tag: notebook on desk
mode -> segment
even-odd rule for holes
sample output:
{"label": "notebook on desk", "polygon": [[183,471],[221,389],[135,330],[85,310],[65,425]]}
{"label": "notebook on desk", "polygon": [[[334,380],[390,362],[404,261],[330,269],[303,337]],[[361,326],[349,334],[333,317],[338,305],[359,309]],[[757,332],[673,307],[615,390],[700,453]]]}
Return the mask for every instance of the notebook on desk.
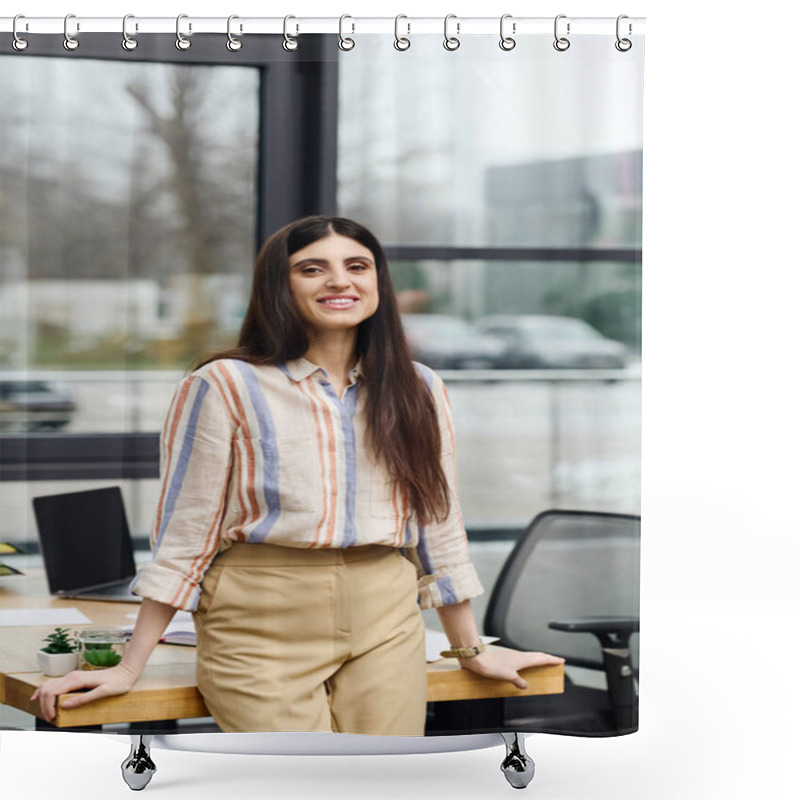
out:
{"label": "notebook on desk", "polygon": [[136,573],[132,544],[121,493],[118,487],[36,497],[32,500],[50,594],[67,598],[128,602],[140,602],[141,598],[131,593],[129,587]]}

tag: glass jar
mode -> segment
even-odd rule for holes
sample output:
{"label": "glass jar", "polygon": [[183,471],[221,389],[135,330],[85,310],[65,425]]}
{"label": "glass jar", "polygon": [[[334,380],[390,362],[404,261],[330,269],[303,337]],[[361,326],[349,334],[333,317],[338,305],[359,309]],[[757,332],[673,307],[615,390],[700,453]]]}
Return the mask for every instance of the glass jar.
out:
{"label": "glass jar", "polygon": [[80,660],[79,669],[86,670],[104,669],[115,666],[120,662],[123,656],[126,640],[125,631],[119,628],[109,628],[89,627],[79,632],[78,636]]}

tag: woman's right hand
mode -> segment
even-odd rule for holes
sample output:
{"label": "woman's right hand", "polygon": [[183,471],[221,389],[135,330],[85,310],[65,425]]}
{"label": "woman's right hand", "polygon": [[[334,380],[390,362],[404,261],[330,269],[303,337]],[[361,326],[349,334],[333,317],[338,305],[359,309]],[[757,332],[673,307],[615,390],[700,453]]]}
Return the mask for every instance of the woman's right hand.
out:
{"label": "woman's right hand", "polygon": [[123,662],[114,667],[100,670],[73,671],[61,677],[46,681],[35,691],[30,700],[39,701],[42,718],[51,723],[56,717],[59,695],[86,688],[91,690],[61,702],[61,708],[70,709],[85,705],[102,698],[126,693],[136,684],[138,677]]}

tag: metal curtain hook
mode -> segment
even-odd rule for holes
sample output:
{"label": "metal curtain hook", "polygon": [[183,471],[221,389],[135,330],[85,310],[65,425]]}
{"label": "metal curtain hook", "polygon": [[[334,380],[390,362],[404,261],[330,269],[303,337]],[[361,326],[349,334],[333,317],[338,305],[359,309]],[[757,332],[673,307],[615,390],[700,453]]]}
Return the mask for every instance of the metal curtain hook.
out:
{"label": "metal curtain hook", "polygon": [[[409,49],[411,45],[410,39],[406,37],[400,37],[399,32],[399,21],[402,19],[407,19],[406,15],[402,14],[395,17],[395,36],[394,47],[399,51],[404,51]],[[410,35],[410,23],[406,22],[407,32],[407,36]]]}
{"label": "metal curtain hook", "polygon": [[[505,14],[501,16],[500,25],[500,39],[499,46],[502,50],[507,51],[513,50],[516,46],[516,42],[514,38],[505,35],[504,26],[505,28],[505,20],[513,18],[511,14]],[[512,33],[516,34],[516,24],[515,21],[512,25]]]}
{"label": "metal curtain hook", "polygon": [[[123,34],[122,47],[127,51],[133,51],[138,45],[138,40],[127,33],[127,23],[129,19],[135,19],[134,15],[128,14],[123,17],[122,28],[122,36]],[[135,28],[138,32],[138,24],[136,24]]]}
{"label": "metal curtain hook", "polygon": [[[79,44],[78,39],[70,35],[68,29],[69,20],[77,16],[74,14],[66,14],[64,22],[64,40],[63,45],[66,50],[72,51],[78,48]],[[79,24],[76,22],[76,30],[79,31]]]}
{"label": "metal curtain hook", "polygon": [[[25,19],[25,15],[18,14],[13,19],[12,29],[13,35],[13,40],[12,45],[15,50],[22,51],[28,47],[29,43],[26,39],[20,37],[17,31],[17,24],[19,19]],[[26,24],[26,31],[27,29],[27,22]]]}
{"label": "metal curtain hook", "polygon": [[[559,36],[558,28],[560,19],[567,19],[566,15],[560,14],[555,17],[554,26],[554,32],[555,40],[553,45],[555,49],[561,52],[565,51],[569,48],[571,43],[567,38]],[[570,32],[570,23],[568,22],[566,26],[566,32],[568,36]]]}
{"label": "metal curtain hook", "polygon": [[[297,49],[299,45],[298,39],[288,36],[288,21],[291,19],[296,19],[296,17],[292,15],[288,15],[284,18],[283,33],[284,36],[283,47],[286,51],[293,51]],[[299,33],[299,25],[296,24],[296,34]]]}
{"label": "metal curtain hook", "polygon": [[[355,43],[353,39],[349,37],[345,37],[343,33],[343,25],[345,19],[352,19],[351,15],[345,14],[339,18],[339,40],[338,45],[341,50],[345,51],[349,51],[353,49],[355,45]],[[351,32],[355,33],[355,24],[351,22]]]}
{"label": "metal curtain hook", "polygon": [[[616,25],[616,39],[615,46],[618,51],[622,52],[626,52],[631,49],[632,43],[630,39],[621,37],[621,21],[624,19],[628,19],[628,15],[621,15],[617,18]],[[628,34],[632,34],[632,25],[628,22]]]}
{"label": "metal curtain hook", "polygon": [[449,36],[448,32],[449,20],[458,18],[455,14],[449,14],[445,17],[444,24],[444,40],[443,44],[444,48],[450,51],[456,51],[460,46],[460,41],[457,37],[460,32],[460,22],[456,22],[456,36]]}
{"label": "metal curtain hook", "polygon": [[[188,18],[188,14],[179,14],[176,19],[176,48],[182,51],[187,50],[191,45],[191,40],[182,35],[180,28],[182,18],[183,19]],[[189,30],[191,33],[191,22],[189,25]]]}
{"label": "metal curtain hook", "polygon": [[[228,40],[226,44],[227,49],[232,52],[237,52],[242,48],[243,44],[241,40],[233,36],[232,31],[232,21],[240,18],[236,15],[232,15],[228,17],[227,26],[227,34]],[[242,31],[242,27],[240,25],[240,32]]]}

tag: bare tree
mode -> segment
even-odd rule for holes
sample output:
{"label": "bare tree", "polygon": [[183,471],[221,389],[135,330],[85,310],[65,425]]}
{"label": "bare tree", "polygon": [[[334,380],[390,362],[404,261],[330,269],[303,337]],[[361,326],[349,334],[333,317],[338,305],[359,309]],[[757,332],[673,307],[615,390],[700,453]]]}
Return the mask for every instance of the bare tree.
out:
{"label": "bare tree", "polygon": [[146,115],[148,132],[164,147],[171,169],[164,188],[175,198],[180,224],[179,235],[183,251],[188,255],[190,280],[188,289],[190,293],[189,311],[184,326],[184,350],[189,354],[196,354],[211,347],[214,324],[210,298],[206,295],[203,278],[218,271],[220,262],[217,251],[216,227],[207,196],[207,162],[203,155],[207,149],[203,120],[206,93],[201,70],[174,68],[170,71],[170,107],[163,112],[157,108],[149,86],[143,83],[126,85],[126,90]]}

